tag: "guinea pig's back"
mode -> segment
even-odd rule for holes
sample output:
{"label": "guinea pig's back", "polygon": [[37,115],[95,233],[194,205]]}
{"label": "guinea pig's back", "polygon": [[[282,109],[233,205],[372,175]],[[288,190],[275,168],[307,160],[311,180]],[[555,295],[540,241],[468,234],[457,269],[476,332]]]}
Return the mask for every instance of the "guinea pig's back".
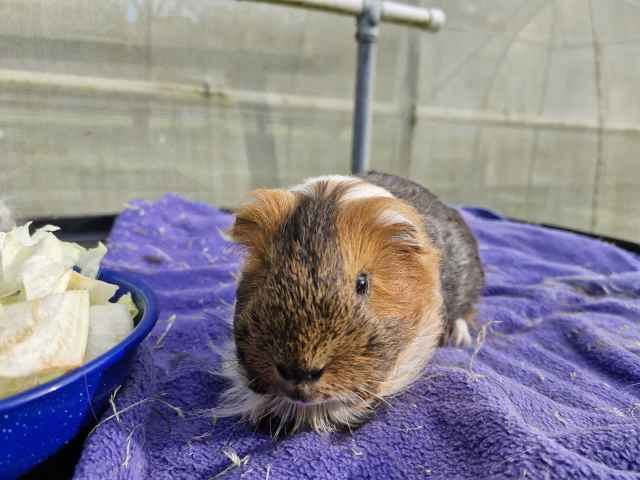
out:
{"label": "guinea pig's back", "polygon": [[473,313],[473,306],[478,300],[484,285],[484,275],[478,252],[477,242],[466,223],[458,211],[447,206],[422,185],[401,177],[372,171],[358,176],[366,181],[384,188],[398,198],[407,202],[419,211],[424,218],[426,231],[434,245],[442,254],[440,270],[442,290],[445,310],[444,314],[445,326],[443,341],[448,339],[452,331],[455,320],[461,318],[470,321]]}

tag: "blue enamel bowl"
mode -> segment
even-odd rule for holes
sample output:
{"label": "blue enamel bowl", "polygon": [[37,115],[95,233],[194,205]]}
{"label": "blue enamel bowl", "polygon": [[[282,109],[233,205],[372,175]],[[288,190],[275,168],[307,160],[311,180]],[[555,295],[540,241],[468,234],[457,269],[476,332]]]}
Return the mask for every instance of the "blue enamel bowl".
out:
{"label": "blue enamel bowl", "polygon": [[140,312],[135,321],[135,328],[122,342],[85,365],[47,383],[10,397],[0,400],[0,479],[14,479],[27,472],[54,454],[97,421],[107,404],[112,390],[125,382],[130,365],[138,346],[156,324],[158,316],[157,300],[152,291],[137,279],[127,274],[102,270],[99,278],[120,287],[115,298],[130,292]]}

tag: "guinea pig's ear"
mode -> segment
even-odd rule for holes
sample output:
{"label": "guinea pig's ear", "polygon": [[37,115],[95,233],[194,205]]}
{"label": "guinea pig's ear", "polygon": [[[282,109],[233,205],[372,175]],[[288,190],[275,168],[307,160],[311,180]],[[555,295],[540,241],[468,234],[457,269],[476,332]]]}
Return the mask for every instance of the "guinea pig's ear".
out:
{"label": "guinea pig's ear", "polygon": [[379,197],[363,200],[348,202],[341,218],[341,228],[343,232],[352,232],[351,236],[344,233],[343,238],[351,238],[347,243],[366,241],[368,245],[351,245],[351,249],[358,251],[363,251],[372,246],[378,251],[389,247],[398,252],[418,254],[425,253],[429,246],[422,220],[416,210],[406,203],[394,198]]}
{"label": "guinea pig's ear", "polygon": [[273,236],[295,209],[296,197],[291,191],[279,189],[260,189],[251,193],[255,197],[255,201],[240,208],[236,213],[235,222],[228,233],[232,240],[253,250],[258,254],[263,254],[267,253],[270,242]]}
{"label": "guinea pig's ear", "polygon": [[426,239],[420,219],[417,213],[414,209],[401,202],[386,200],[388,201],[382,202],[387,204],[378,214],[373,217],[373,222],[381,228],[380,232],[398,249],[413,253],[422,253],[425,247],[425,243]]}

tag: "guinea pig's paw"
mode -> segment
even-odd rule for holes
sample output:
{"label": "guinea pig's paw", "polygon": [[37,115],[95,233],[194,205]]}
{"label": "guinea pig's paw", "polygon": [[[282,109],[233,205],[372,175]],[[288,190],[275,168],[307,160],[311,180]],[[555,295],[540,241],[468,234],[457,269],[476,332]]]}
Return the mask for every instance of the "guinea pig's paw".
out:
{"label": "guinea pig's paw", "polygon": [[470,334],[468,325],[466,320],[460,318],[455,320],[453,330],[451,336],[451,341],[455,347],[468,347],[471,343],[472,339]]}

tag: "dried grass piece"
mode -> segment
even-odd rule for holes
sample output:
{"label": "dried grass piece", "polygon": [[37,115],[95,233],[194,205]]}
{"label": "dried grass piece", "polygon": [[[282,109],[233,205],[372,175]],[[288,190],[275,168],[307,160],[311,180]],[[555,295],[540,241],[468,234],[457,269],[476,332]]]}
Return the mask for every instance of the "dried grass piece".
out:
{"label": "dried grass piece", "polygon": [[230,471],[235,468],[239,468],[247,464],[249,460],[250,456],[246,455],[245,457],[241,458],[235,450],[230,447],[223,447],[222,452],[231,462],[231,464],[213,477],[210,478],[213,479],[220,478]]}
{"label": "dried grass piece", "polygon": [[133,403],[126,407],[120,410],[115,410],[113,414],[107,417],[93,427],[87,436],[91,436],[101,425],[114,418],[119,418],[118,416],[142,404],[155,400],[152,396],[147,398],[143,399]]}
{"label": "dried grass piece", "polygon": [[426,476],[430,476],[432,474],[432,470],[431,469],[426,467],[423,465],[417,465],[417,468],[422,471],[423,471]]}
{"label": "dried grass piece", "polygon": [[191,438],[191,441],[198,441],[203,440],[212,436],[212,432],[205,432],[205,433],[198,435],[195,436]]}
{"label": "dried grass piece", "polygon": [[121,421],[120,417],[115,404],[115,399],[120,390],[122,386],[123,385],[118,385],[111,394],[109,400],[109,402],[114,413],[116,419],[119,424]]}
{"label": "dried grass piece", "polygon": [[176,412],[177,415],[181,418],[185,418],[185,416],[184,411],[180,407],[173,405],[168,402],[164,400],[158,399],[156,399],[157,401],[171,409]]}
{"label": "dried grass piece", "polygon": [[119,418],[119,416],[126,412],[143,404],[150,402],[155,401],[159,402],[168,407],[174,410],[180,417],[184,418],[184,414],[180,408],[172,405],[169,403],[161,399],[162,396],[166,396],[166,393],[160,393],[160,394],[142,399],[131,404],[119,410],[115,406],[115,400],[112,406],[114,409],[114,413],[110,415],[101,421],[92,428],[88,435],[88,437],[92,435],[100,426],[114,418]]}
{"label": "dried grass piece", "polygon": [[125,457],[123,462],[122,465],[124,468],[128,468],[130,460],[131,460],[131,451],[133,439],[133,435],[136,430],[136,429],[140,427],[140,425],[138,425],[131,430],[127,437],[125,451]]}
{"label": "dried grass piece", "polygon": [[176,314],[172,314],[167,321],[167,324],[164,331],[161,335],[157,340],[154,346],[155,350],[161,348],[165,338],[169,332],[172,328],[177,318]]}
{"label": "dried grass piece", "polygon": [[567,420],[562,417],[559,411],[555,411],[554,413],[554,417],[564,426],[567,427],[568,425],[568,424]]}

